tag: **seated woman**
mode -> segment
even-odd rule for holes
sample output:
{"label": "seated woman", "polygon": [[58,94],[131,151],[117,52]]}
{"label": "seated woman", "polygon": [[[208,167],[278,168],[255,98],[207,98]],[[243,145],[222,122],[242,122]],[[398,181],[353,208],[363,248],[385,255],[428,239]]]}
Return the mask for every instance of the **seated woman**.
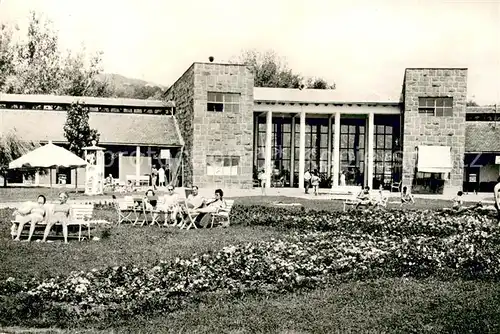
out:
{"label": "seated woman", "polygon": [[358,202],[355,207],[356,209],[361,205],[368,206],[372,204],[372,201],[370,192],[370,188],[371,187],[367,186],[358,194],[357,198]]}
{"label": "seated woman", "polygon": [[452,209],[456,211],[461,211],[464,209],[463,204],[463,198],[462,200],[463,193],[462,191],[458,191],[457,196],[456,195],[453,199],[453,202]]}
{"label": "seated woman", "polygon": [[401,205],[405,204],[406,203],[415,203],[413,195],[410,192],[407,187],[408,186],[404,186],[402,189],[401,196]]}
{"label": "seated woman", "polygon": [[203,207],[195,210],[200,214],[195,218],[195,223],[200,227],[207,227],[210,223],[212,219],[212,213],[218,212],[219,208],[223,208],[226,206],[225,202],[223,198],[223,192],[220,188],[215,191],[215,198],[210,201],[206,202]]}
{"label": "seated woman", "polygon": [[52,212],[46,216],[48,217],[47,224],[42,241],[42,242],[46,242],[49,233],[53,225],[60,223],[62,224],[63,230],[64,243],[68,244],[68,226],[67,224],[69,221],[71,213],[71,208],[67,201],[70,198],[66,192],[61,192],[59,195],[59,204],[55,204]]}
{"label": "seated woman", "polygon": [[179,203],[179,195],[174,192],[174,187],[170,184],[167,189],[167,194],[163,197],[163,201],[159,206],[160,210],[170,213],[169,217],[166,216],[164,226],[168,226],[168,220],[172,221],[172,226],[176,226],[181,223],[177,223],[177,216],[180,210]]}
{"label": "seated woman", "polygon": [[45,207],[46,199],[44,195],[39,195],[37,199],[37,203],[30,202],[26,203],[19,209],[14,212],[15,219],[19,224],[15,241],[20,241],[20,236],[26,223],[30,222],[30,226],[29,235],[27,241],[31,241],[35,228],[36,224],[42,222],[46,217],[46,209]]}

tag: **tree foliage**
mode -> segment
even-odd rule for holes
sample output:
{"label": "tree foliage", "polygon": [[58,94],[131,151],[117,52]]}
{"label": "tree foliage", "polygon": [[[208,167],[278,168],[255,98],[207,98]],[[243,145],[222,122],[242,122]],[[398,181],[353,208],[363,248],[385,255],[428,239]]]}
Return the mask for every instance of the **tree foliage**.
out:
{"label": "tree foliage", "polygon": [[480,105],[478,104],[473,100],[469,100],[468,102],[467,100],[466,106],[469,107],[476,107]]}
{"label": "tree foliage", "polygon": [[19,138],[16,133],[15,129],[10,131],[0,134],[0,173],[2,174],[4,182],[5,187],[7,183],[7,174],[8,164],[12,161],[20,157],[38,147],[39,145],[35,143],[28,141],[24,141]]}
{"label": "tree foliage", "polygon": [[74,54],[70,52],[61,52],[57,33],[53,28],[51,22],[32,12],[30,18],[26,36],[15,42],[12,37],[12,29],[6,26],[2,26],[1,34],[0,59],[0,92],[23,94],[48,94],[82,96],[110,96],[107,83],[98,79],[98,75],[101,71],[101,53],[91,56],[89,60],[84,50]]}
{"label": "tree foliage", "polygon": [[329,85],[323,78],[307,79],[307,80],[300,74],[296,73],[290,69],[285,61],[277,55],[274,51],[270,50],[263,52],[259,52],[255,50],[244,50],[239,57],[236,62],[246,64],[250,69],[254,75],[254,86],[259,87],[290,88],[299,88],[332,89],[336,86]]}
{"label": "tree foliage", "polygon": [[83,108],[83,104],[75,103],[72,104],[67,112],[67,116],[64,128],[64,133],[65,137],[69,143],[69,150],[81,157],[83,152],[83,147],[91,146],[94,139],[98,143],[100,135],[96,129],[91,129],[89,123],[89,109]]}

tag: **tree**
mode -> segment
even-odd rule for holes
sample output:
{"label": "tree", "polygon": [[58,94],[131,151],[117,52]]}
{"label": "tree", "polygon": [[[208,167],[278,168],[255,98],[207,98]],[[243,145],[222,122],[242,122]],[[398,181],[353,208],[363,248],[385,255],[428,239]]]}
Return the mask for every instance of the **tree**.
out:
{"label": "tree", "polygon": [[466,106],[469,107],[475,107],[480,106],[473,100],[469,100],[468,102],[467,100]]}
{"label": "tree", "polygon": [[292,71],[288,66],[285,61],[281,59],[274,51],[269,50],[262,53],[255,50],[244,50],[236,62],[246,64],[250,69],[254,75],[254,85],[257,87],[293,88],[303,88],[305,85],[307,88],[328,89],[334,87],[327,84],[325,80],[320,78],[307,80],[304,86],[304,78],[299,74]]}
{"label": "tree", "polygon": [[26,141],[19,139],[14,130],[0,134],[0,172],[3,177],[3,181],[4,187],[7,186],[7,176],[8,164],[12,161],[31,151],[39,146],[39,145],[32,142]]}
{"label": "tree", "polygon": [[[12,43],[11,35],[6,30],[2,35],[2,46],[0,47],[0,63],[3,63],[1,59],[5,59],[4,64],[9,64],[9,70],[4,80],[0,79],[0,92],[24,94],[50,94],[80,96],[110,96],[106,83],[99,80],[97,76],[100,72],[101,54],[94,55],[87,63],[87,57],[83,50],[73,55],[72,53],[62,54],[59,48],[58,34],[52,27],[51,20],[45,20],[34,12],[31,12],[27,36],[16,43]],[[9,42],[4,44],[3,39]]]}
{"label": "tree", "polygon": [[91,129],[89,123],[89,112],[87,108],[83,108],[84,105],[77,103],[72,104],[67,112],[67,116],[64,128],[64,133],[65,137],[69,143],[69,150],[81,157],[83,152],[83,147],[91,146],[94,139],[98,143],[100,135],[96,129]]}
{"label": "tree", "polygon": [[327,81],[321,78],[309,78],[306,83],[306,87],[312,89],[335,89],[335,84],[331,85],[328,84]]}

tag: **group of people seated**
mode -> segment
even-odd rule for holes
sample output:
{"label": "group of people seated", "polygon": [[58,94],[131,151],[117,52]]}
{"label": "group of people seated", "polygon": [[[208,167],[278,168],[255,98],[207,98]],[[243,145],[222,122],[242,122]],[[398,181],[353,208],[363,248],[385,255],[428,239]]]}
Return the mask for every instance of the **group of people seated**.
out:
{"label": "group of people seated", "polygon": [[[356,204],[355,205],[356,209],[362,206],[366,207],[373,206],[377,207],[378,206],[385,206],[385,203],[387,203],[387,198],[383,191],[382,184],[379,188],[378,194],[375,196],[372,195],[371,190],[369,186],[364,187],[358,194],[355,199]],[[402,189],[400,197],[401,202],[401,206],[407,203],[414,203],[414,197],[405,185]]]}
{"label": "group of people seated", "polygon": [[206,227],[212,221],[212,214],[226,207],[226,204],[223,197],[224,195],[222,189],[215,189],[214,198],[210,199],[206,199],[199,194],[199,189],[196,185],[191,188],[191,192],[185,201],[185,205],[180,205],[183,201],[181,196],[174,191],[174,187],[170,185],[167,188],[167,192],[164,196],[159,198],[152,189],[147,190],[145,194],[144,201],[146,209],[159,211],[167,213],[165,219],[164,226],[173,226],[180,227],[183,223],[182,216],[188,213],[187,210],[192,214],[196,214],[195,223],[198,227]]}
{"label": "group of people seated", "polygon": [[45,195],[39,195],[36,202],[26,202],[18,209],[13,213],[14,221],[19,223],[17,231],[13,231],[16,235],[14,240],[19,241],[25,225],[29,223],[30,224],[30,228],[27,241],[30,242],[33,236],[37,224],[44,222],[46,223],[45,231],[42,242],[46,242],[51,229],[54,225],[58,223],[62,224],[63,232],[64,242],[68,244],[68,229],[67,224],[71,215],[71,207],[67,202],[69,198],[68,194],[62,191],[59,195],[59,202],[49,207]]}

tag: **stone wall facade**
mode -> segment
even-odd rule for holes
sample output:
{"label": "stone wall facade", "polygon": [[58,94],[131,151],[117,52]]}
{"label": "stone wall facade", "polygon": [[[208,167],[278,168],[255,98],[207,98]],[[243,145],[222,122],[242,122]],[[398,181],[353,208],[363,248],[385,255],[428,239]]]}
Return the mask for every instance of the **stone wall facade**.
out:
{"label": "stone wall facade", "polygon": [[[252,188],[253,144],[253,98],[254,80],[253,75],[246,66],[233,64],[194,63],[194,99],[193,140],[195,144],[192,148],[193,184],[203,187],[238,188]],[[231,156],[239,157],[239,163],[237,169],[237,175],[207,175],[207,159],[208,155]],[[216,112],[207,110],[208,92],[231,93],[239,93],[239,112],[230,111]]]}
{"label": "stone wall facade", "polygon": [[165,92],[164,98],[168,101],[174,101],[176,105],[175,118],[179,127],[180,133],[184,142],[183,159],[183,186],[193,183],[193,177],[194,173],[193,168],[193,147],[194,140],[193,136],[194,130],[194,85],[195,79],[194,75],[195,63]]}
{"label": "stone wall facade", "polygon": [[[464,167],[465,135],[467,83],[467,69],[452,68],[454,69],[406,69],[403,92],[404,99],[403,122],[403,185],[411,187],[416,173],[415,169],[417,161],[416,146],[423,145],[450,146],[452,151],[453,168],[448,179],[444,181],[444,193],[451,193],[462,189],[463,183]],[[453,116],[438,116],[419,114],[419,97],[453,97]]]}

